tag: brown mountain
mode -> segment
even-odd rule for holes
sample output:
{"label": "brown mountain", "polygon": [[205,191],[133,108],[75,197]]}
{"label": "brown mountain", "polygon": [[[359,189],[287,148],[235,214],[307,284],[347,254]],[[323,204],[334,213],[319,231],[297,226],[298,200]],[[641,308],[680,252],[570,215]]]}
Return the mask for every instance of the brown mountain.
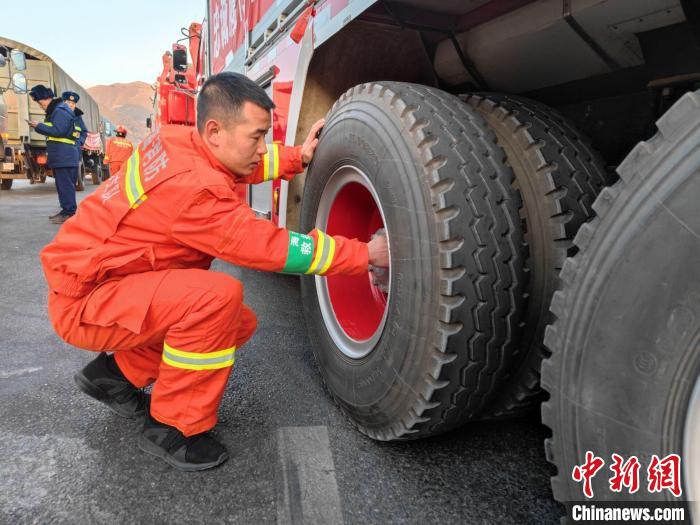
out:
{"label": "brown mountain", "polygon": [[152,112],[152,103],[150,99],[154,93],[150,85],[140,81],[126,83],[117,83],[109,85],[98,85],[86,89],[99,105],[101,113],[115,125],[122,125],[126,127],[128,132],[127,137],[135,143],[141,140],[147,135],[148,131],[145,125],[146,119]]}

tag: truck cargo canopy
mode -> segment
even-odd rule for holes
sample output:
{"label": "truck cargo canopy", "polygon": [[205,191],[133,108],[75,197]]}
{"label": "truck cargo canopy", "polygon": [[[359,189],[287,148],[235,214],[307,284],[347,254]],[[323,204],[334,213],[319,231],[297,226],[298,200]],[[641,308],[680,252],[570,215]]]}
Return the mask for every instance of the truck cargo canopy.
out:
{"label": "truck cargo canopy", "polygon": [[[99,131],[100,113],[98,104],[83,87],[79,84],[52,59],[44,53],[23,43],[0,36],[0,45],[10,49],[16,49],[24,52],[27,57],[27,79],[28,89],[40,83],[49,83],[59,97],[63,91],[74,91],[81,97],[78,106],[83,112],[83,119],[89,131]],[[32,101],[28,100],[30,108],[29,112],[32,117],[43,116],[43,112],[37,104]],[[37,68],[32,66],[38,61],[47,64],[49,70],[37,75],[33,74]],[[8,109],[10,113],[17,112],[17,103],[8,91]],[[7,65],[0,69],[0,82],[8,83],[9,70]],[[19,132],[18,127],[9,123],[8,132]],[[29,95],[19,95],[18,98],[25,97],[29,99]],[[36,138],[32,132],[32,142]]]}

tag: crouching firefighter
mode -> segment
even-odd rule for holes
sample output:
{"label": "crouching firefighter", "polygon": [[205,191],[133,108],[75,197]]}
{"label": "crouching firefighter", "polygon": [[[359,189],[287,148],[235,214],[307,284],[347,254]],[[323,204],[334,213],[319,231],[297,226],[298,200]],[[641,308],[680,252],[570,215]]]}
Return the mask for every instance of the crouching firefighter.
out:
{"label": "crouching firefighter", "polygon": [[[303,145],[295,147],[265,145],[264,138],[270,127],[273,104],[263,89],[244,76],[228,72],[212,76],[203,86],[197,102],[197,129],[164,125],[137,146],[124,168],[83,201],[76,216],[65,223],[53,241],[41,251],[41,260],[49,288],[49,318],[58,335],[71,345],[101,353],[74,376],[80,389],[124,417],[145,419],[138,447],[182,470],[203,470],[220,464],[228,458],[226,449],[207,432],[217,423],[217,411],[238,351],[256,330],[256,315],[243,301],[243,284],[228,275],[207,270],[215,258],[257,270],[315,275],[364,274],[370,265],[389,266],[386,238],[380,236],[367,243],[314,230],[304,235],[276,227],[270,220],[258,219],[236,190],[236,185],[282,178],[288,181],[311,161],[323,121],[316,122]],[[150,399],[141,389],[153,383]]]}

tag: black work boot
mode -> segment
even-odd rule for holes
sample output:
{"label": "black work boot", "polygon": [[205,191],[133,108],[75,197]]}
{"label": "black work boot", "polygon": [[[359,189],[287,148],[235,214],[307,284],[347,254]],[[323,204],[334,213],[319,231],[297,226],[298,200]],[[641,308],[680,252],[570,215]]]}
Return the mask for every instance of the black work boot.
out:
{"label": "black work boot", "polygon": [[62,224],[73,216],[73,214],[66,214],[62,213],[57,216],[53,218],[50,218],[49,221],[53,224]]}
{"label": "black work boot", "polygon": [[53,215],[49,216],[49,219],[55,219],[62,215],[63,213],[63,211],[59,211],[59,212]]}
{"label": "black work boot", "polygon": [[184,471],[198,471],[213,468],[225,462],[229,457],[225,448],[207,432],[186,437],[177,428],[167,425],[156,420],[146,413],[143,430],[138,440],[138,445],[141,450],[160,458],[179,470]]}
{"label": "black work boot", "polygon": [[116,414],[123,417],[133,419],[141,416],[145,413],[149,396],[140,389],[132,385],[124,376],[118,368],[113,356],[105,353],[100,353],[97,358],[88,363],[83,369],[74,375],[74,379],[81,390],[95,399],[105,404]]}

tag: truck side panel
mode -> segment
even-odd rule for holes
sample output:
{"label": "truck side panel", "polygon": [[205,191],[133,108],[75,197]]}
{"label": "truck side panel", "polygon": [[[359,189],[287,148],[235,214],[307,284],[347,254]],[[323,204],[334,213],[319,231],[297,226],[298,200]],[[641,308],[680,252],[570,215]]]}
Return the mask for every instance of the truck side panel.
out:
{"label": "truck side panel", "polygon": [[[99,107],[85,89],[76,82],[63,70],[55,64],[40,60],[27,60],[27,69],[23,72],[27,79],[27,84],[29,89],[39,84],[43,84],[52,87],[58,97],[64,91],[69,90],[80,94],[80,101],[78,105],[84,113],[83,119],[89,130],[96,132],[99,128]],[[45,138],[29,128],[24,119],[43,121],[45,114],[41,107],[30,98],[28,94],[17,95],[10,90],[5,93],[8,107],[8,131],[10,143],[19,143],[19,137],[29,135],[32,145],[45,145]],[[0,82],[6,85],[9,81],[9,70],[7,65],[0,69]]]}
{"label": "truck side panel", "polygon": [[7,107],[5,103],[4,97],[2,93],[0,93],[0,144],[3,144],[5,139],[5,135],[7,131]]}

